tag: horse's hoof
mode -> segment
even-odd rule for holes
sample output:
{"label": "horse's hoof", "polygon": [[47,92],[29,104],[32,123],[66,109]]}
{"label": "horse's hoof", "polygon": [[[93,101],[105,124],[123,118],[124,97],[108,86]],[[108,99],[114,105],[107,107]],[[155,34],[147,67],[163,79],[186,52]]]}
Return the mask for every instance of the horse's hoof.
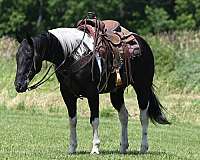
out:
{"label": "horse's hoof", "polygon": [[76,152],[77,145],[70,145],[69,148],[68,153],[71,154],[75,154]]}
{"label": "horse's hoof", "polygon": [[124,144],[123,146],[120,142],[120,153],[122,154],[126,154],[129,146],[129,144]]}
{"label": "horse's hoof", "polygon": [[148,150],[149,146],[148,148],[148,144],[144,145],[141,145],[140,152],[140,154],[146,154]]}
{"label": "horse's hoof", "polygon": [[91,153],[89,154],[99,154],[99,150],[98,147],[94,146],[92,149]]}
{"label": "horse's hoof", "polygon": [[127,150],[125,149],[121,149],[120,147],[120,154],[126,154],[127,152]]}
{"label": "horse's hoof", "polygon": [[74,150],[69,149],[68,153],[71,154],[75,154],[77,152]]}

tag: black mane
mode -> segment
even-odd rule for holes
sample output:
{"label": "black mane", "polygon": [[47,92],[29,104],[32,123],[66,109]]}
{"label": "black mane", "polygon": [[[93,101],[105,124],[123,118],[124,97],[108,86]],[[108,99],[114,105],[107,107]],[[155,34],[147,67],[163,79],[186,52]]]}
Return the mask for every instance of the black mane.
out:
{"label": "black mane", "polygon": [[41,60],[46,60],[51,62],[57,65],[58,65],[64,60],[64,56],[62,47],[58,39],[52,34],[48,32],[44,32],[46,33],[39,34],[38,36],[32,38],[33,40],[34,46],[37,53],[41,55],[39,56],[43,59]]}

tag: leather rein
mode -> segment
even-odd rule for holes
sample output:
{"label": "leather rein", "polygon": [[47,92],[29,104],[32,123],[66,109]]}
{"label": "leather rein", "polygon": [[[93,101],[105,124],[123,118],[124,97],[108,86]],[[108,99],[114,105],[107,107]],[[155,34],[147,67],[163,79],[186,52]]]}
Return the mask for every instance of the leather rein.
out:
{"label": "leather rein", "polygon": [[[52,72],[47,78],[48,73],[49,75],[50,69],[53,67],[51,66],[55,66],[53,64],[50,66],[49,67],[47,71],[41,79],[42,80],[40,80],[34,84],[28,87],[27,88],[28,91],[30,91],[37,88],[38,87],[50,79],[61,67],[65,64],[67,56],[65,58],[54,71],[55,72]],[[86,33],[86,28],[85,26],[84,32],[83,36],[79,44],[71,53],[72,56],[72,53],[76,52],[78,48],[79,48],[83,41]],[[86,18],[87,19],[89,18],[88,15],[86,17],[81,20],[84,21],[85,21],[85,24],[84,24],[86,27]],[[75,63],[73,64],[72,64],[70,68],[72,68],[72,65],[73,67]],[[91,59],[93,58],[89,58],[89,62]],[[33,66],[34,61],[32,64]],[[92,55],[91,57],[93,57]]]}

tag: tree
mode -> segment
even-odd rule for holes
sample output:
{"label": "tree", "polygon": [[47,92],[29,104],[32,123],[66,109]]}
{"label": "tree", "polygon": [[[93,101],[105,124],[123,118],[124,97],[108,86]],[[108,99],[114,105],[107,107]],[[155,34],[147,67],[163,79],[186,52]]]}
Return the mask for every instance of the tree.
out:
{"label": "tree", "polygon": [[167,12],[162,8],[153,8],[148,6],[145,8],[145,12],[147,16],[147,24],[146,28],[149,28],[151,32],[157,33],[158,32],[168,31],[169,30],[173,28],[174,21],[171,19],[170,18]]}
{"label": "tree", "polygon": [[176,20],[176,29],[194,29],[200,26],[200,0],[176,0],[175,10],[176,12],[177,17]]}

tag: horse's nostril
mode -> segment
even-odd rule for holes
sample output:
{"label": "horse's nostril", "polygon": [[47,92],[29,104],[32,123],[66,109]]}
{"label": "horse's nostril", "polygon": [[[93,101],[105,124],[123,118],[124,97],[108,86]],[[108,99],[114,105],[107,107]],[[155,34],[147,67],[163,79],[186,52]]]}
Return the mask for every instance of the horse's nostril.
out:
{"label": "horse's nostril", "polygon": [[16,91],[19,92],[25,92],[27,88],[27,84],[26,83],[24,84],[20,83],[16,83],[15,86]]}
{"label": "horse's nostril", "polygon": [[16,91],[19,92],[21,87],[21,84],[20,83],[16,83],[15,86]]}

